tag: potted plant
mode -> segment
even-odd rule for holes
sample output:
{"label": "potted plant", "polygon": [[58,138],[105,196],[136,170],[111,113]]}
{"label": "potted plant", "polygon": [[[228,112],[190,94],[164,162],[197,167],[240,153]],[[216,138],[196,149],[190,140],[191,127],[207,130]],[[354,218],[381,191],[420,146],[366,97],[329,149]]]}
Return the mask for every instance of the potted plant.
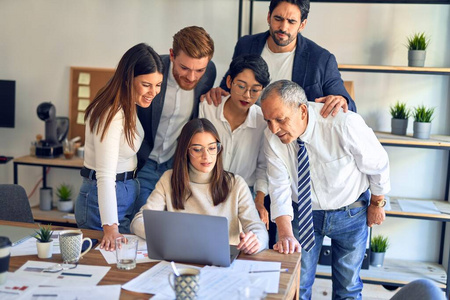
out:
{"label": "potted plant", "polygon": [[407,39],[408,56],[408,66],[415,67],[423,67],[425,59],[426,54],[426,50],[429,44],[430,40],[425,34],[424,32],[420,33],[416,33],[409,37]]}
{"label": "potted plant", "polygon": [[433,116],[435,108],[428,108],[424,105],[420,105],[415,108],[413,114],[414,119],[413,136],[414,138],[425,139],[429,139],[430,135],[431,127],[431,121],[433,120]]}
{"label": "potted plant", "polygon": [[390,107],[390,112],[392,117],[391,122],[391,130],[392,134],[401,135],[406,135],[408,120],[409,117],[411,112],[410,109],[406,108],[406,103],[403,103],[397,100],[396,104]]}
{"label": "potted plant", "polygon": [[378,267],[380,267],[383,265],[385,253],[389,246],[388,237],[384,237],[383,235],[376,235],[371,239],[371,243],[370,248],[371,248],[370,261],[370,265]]}
{"label": "potted plant", "polygon": [[51,258],[52,256],[53,244],[53,240],[51,239],[53,232],[51,229],[51,224],[50,224],[46,226],[39,226],[39,230],[36,230],[36,234],[35,238],[37,239],[36,243],[38,255],[39,258]]}
{"label": "potted plant", "polygon": [[63,183],[58,186],[56,193],[59,199],[58,204],[58,210],[60,211],[67,212],[71,212],[73,209],[73,203],[71,198],[72,196],[72,187],[67,184]]}

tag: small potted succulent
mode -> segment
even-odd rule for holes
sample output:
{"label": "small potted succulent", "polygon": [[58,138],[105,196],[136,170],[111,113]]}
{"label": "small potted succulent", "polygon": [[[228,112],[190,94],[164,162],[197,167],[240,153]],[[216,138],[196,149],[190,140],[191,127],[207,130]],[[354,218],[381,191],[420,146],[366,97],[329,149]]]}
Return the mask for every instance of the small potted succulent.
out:
{"label": "small potted succulent", "polygon": [[59,199],[58,202],[58,210],[64,212],[72,212],[73,210],[72,191],[72,187],[67,184],[63,183],[58,186],[58,187],[56,191],[56,194]]}
{"label": "small potted succulent", "polygon": [[399,135],[406,135],[407,127],[408,123],[408,119],[411,113],[410,109],[406,108],[406,103],[403,103],[399,101],[397,101],[394,105],[390,107],[390,112],[392,117],[391,122],[391,130],[392,134]]}
{"label": "small potted succulent", "polygon": [[371,240],[370,249],[371,247],[370,261],[370,265],[378,267],[382,266],[384,261],[384,257],[389,245],[388,237],[386,237],[382,235],[375,235]]}
{"label": "small potted succulent", "polygon": [[407,42],[406,46],[408,49],[408,66],[415,67],[423,67],[425,59],[426,54],[426,50],[429,44],[430,40],[425,34],[424,32],[420,33],[416,33],[407,38]]}
{"label": "small potted succulent", "polygon": [[46,226],[39,226],[39,230],[36,230],[36,234],[35,237],[37,239],[36,243],[38,255],[39,258],[51,258],[52,256],[53,244],[52,236],[53,232],[51,229],[51,224],[50,224]]}
{"label": "small potted succulent", "polygon": [[414,109],[413,114],[414,119],[413,136],[414,138],[425,139],[429,139],[430,135],[431,127],[431,121],[433,120],[433,116],[435,108],[429,108],[424,105],[419,105]]}

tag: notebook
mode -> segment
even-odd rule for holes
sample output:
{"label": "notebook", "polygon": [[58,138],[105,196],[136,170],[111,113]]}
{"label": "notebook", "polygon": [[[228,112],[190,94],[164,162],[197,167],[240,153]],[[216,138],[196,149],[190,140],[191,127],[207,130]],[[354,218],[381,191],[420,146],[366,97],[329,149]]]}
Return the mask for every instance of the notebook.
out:
{"label": "notebook", "polygon": [[18,227],[14,226],[4,225],[0,225],[0,236],[5,236],[9,238],[12,244],[12,246],[15,246],[23,242],[36,234],[35,229],[31,228]]}
{"label": "notebook", "polygon": [[144,210],[143,214],[148,254],[149,258],[154,259],[199,264],[228,267],[231,263],[239,254],[239,250],[234,246],[229,245],[228,226],[228,220],[224,217],[163,211]]}

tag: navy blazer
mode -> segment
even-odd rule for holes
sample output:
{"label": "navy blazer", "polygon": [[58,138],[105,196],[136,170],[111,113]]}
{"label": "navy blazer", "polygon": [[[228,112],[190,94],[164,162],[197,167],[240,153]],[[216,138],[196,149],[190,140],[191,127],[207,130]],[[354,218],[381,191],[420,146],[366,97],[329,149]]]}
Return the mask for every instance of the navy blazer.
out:
{"label": "navy blazer", "polygon": [[[138,170],[140,170],[145,164],[154,146],[154,142],[164,104],[165,95],[167,87],[167,82],[169,73],[170,59],[170,55],[161,55],[164,66],[163,80],[160,92],[153,100],[149,108],[143,108],[137,105],[137,114],[145,133],[144,139],[140,148],[137,154],[138,160]],[[198,117],[198,107],[201,94],[204,94],[209,91],[213,86],[216,76],[216,68],[213,62],[211,60],[207,66],[205,73],[194,90],[194,104],[192,108],[185,108],[192,110],[191,119]]]}
{"label": "navy blazer", "polygon": [[[299,33],[297,36],[297,43],[293,65],[292,80],[301,86],[305,91],[308,100],[313,101],[317,98],[332,95],[340,95],[347,99],[349,110],[356,112],[356,106],[353,100],[345,89],[334,55],[329,52],[312,41],[304,37]],[[240,38],[237,43],[234,50],[233,59],[243,54],[261,54],[263,50],[270,33],[266,32],[253,35],[248,35]],[[226,86],[227,71],[220,85],[225,90],[229,90]]]}

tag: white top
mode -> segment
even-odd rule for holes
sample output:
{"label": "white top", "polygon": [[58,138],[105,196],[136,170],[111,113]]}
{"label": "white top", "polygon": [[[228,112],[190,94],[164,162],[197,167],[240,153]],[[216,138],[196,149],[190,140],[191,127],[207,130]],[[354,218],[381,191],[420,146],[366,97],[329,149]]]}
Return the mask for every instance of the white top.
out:
{"label": "white top", "polygon": [[224,170],[237,174],[243,177],[246,182],[250,187],[254,187],[254,191],[260,191],[267,195],[268,191],[268,185],[266,171],[266,160],[263,147],[264,139],[264,131],[267,126],[260,107],[256,105],[252,105],[249,110],[246,120],[239,127],[232,131],[229,123],[224,116],[224,107],[230,96],[224,96],[219,106],[209,105],[205,100],[200,104],[199,111],[199,117],[207,119],[212,122],[218,132],[223,148],[223,164]]}
{"label": "white top", "polygon": [[190,178],[190,189],[192,193],[185,203],[185,210],[179,210],[175,209],[172,204],[172,193],[171,178],[173,170],[169,170],[165,172],[156,185],[155,189],[147,200],[147,202],[136,215],[133,220],[130,227],[132,232],[145,239],[145,230],[142,212],[144,209],[159,210],[165,210],[175,212],[191,213],[226,217],[228,221],[229,236],[230,244],[237,245],[240,241],[239,235],[242,227],[244,232],[252,231],[257,237],[260,243],[261,247],[258,252],[268,248],[268,235],[263,222],[260,219],[248,187],[245,182],[240,176],[236,175],[231,190],[227,199],[218,205],[214,206],[210,190],[210,181],[211,173],[202,173],[190,166],[189,174]]}
{"label": "white top", "polygon": [[100,141],[102,129],[97,136],[96,132],[98,124],[95,127],[92,134],[89,124],[89,117],[86,122],[85,137],[85,147],[84,166],[96,171],[97,186],[98,192],[98,201],[102,225],[106,225],[119,224],[118,217],[116,191],[115,186],[116,174],[135,170],[137,166],[137,161],[136,152],[141,146],[144,135],[144,131],[139,120],[136,115],[136,123],[137,133],[134,140],[134,149],[130,147],[126,140],[124,132],[124,114],[122,108],[114,117],[104,137],[103,141]]}
{"label": "white top", "polygon": [[[340,111],[334,118],[330,115],[326,118],[321,117],[319,113],[324,104],[309,102],[309,120],[306,130],[299,138],[305,142],[310,164],[312,210],[333,210],[350,204],[357,200],[360,194],[369,188],[374,195],[383,195],[390,191],[389,163],[388,155],[376,137],[372,129],[367,126],[361,116],[350,111],[346,113]],[[282,215],[294,216],[291,201],[298,202],[297,187],[297,153],[299,149],[297,141],[286,145],[281,143],[278,137],[266,129],[265,134],[266,138],[265,149],[268,164],[269,192],[271,199],[271,216],[273,220]]]}
{"label": "white top", "polygon": [[296,47],[292,51],[288,52],[276,53],[272,52],[269,48],[267,42],[266,43],[260,56],[264,59],[268,66],[271,82],[275,82],[275,81],[283,79],[292,80],[292,73]]}
{"label": "white top", "polygon": [[178,138],[184,125],[190,120],[194,103],[194,90],[187,91],[180,88],[173,75],[173,64],[170,63],[167,82],[166,92],[164,98],[162,113],[154,142],[154,146],[149,156],[149,158],[159,163],[163,163],[169,160],[175,153]]}

